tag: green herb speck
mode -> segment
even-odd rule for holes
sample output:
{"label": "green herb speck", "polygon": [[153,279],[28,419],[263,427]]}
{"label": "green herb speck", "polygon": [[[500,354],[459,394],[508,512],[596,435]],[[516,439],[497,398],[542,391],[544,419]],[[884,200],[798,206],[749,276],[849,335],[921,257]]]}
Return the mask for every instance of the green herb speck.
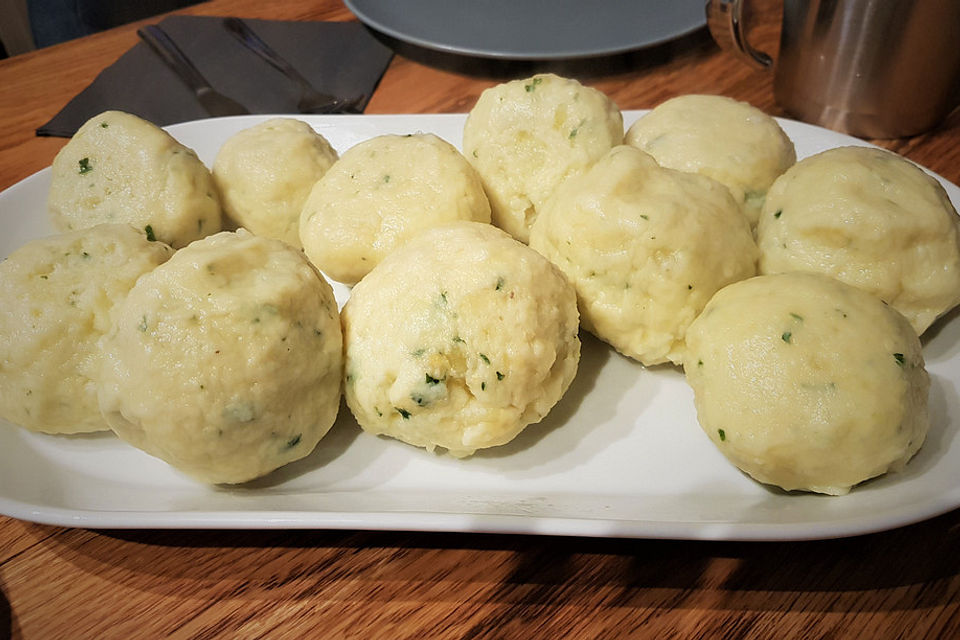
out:
{"label": "green herb speck", "polygon": [[109,126],[110,125],[106,122],[101,122],[100,125],[101,128],[108,128]]}
{"label": "green herb speck", "polygon": [[93,170],[88,157],[84,157],[78,161],[79,166],[79,174],[83,175]]}
{"label": "green herb speck", "polygon": [[496,291],[502,290],[503,286],[505,283],[505,281],[503,277],[498,277],[497,280],[495,288]]}
{"label": "green herb speck", "polygon": [[543,79],[538,77],[532,79],[531,83],[524,86],[526,92],[530,93],[534,91],[538,85],[542,83]]}
{"label": "green herb speck", "polygon": [[781,210],[777,210],[773,215],[773,216],[775,219],[779,219],[781,217],[782,213],[782,208]]}
{"label": "green herb speck", "polygon": [[148,328],[148,324],[147,319],[145,315],[143,315],[140,323],[138,326],[139,331],[144,332],[146,332]]}
{"label": "green herb speck", "polygon": [[498,371],[496,371],[496,376],[498,381],[502,380],[504,379],[504,375],[502,372]]}
{"label": "green herb speck", "polygon": [[153,230],[152,226],[148,224],[144,229],[146,236],[147,240],[151,242],[156,241],[156,237]]}
{"label": "green herb speck", "polygon": [[440,383],[440,379],[439,379],[432,377],[429,373],[425,373],[425,382],[428,384],[433,385],[438,384]]}
{"label": "green herb speck", "polygon": [[724,430],[722,429],[718,429],[718,435],[721,441],[725,441],[726,439],[726,435]]}
{"label": "green herb speck", "polygon": [[478,354],[480,358],[484,363],[489,365],[490,361],[488,357],[484,354],[480,353]]}
{"label": "green herb speck", "polygon": [[804,318],[800,315],[796,313],[790,312],[790,316],[796,320],[802,322]]}
{"label": "green herb speck", "polygon": [[410,412],[402,408],[396,407],[395,408],[395,409],[401,416],[405,420],[410,418],[411,414]]}
{"label": "green herb speck", "polygon": [[303,434],[298,434],[286,442],[286,448],[289,449],[296,447],[300,442]]}
{"label": "green herb speck", "polygon": [[782,334],[781,337],[782,340],[787,343],[791,343],[792,336],[792,332],[787,331]]}
{"label": "green herb speck", "polygon": [[899,366],[903,367],[905,363],[905,361],[904,354],[900,353],[894,353],[893,356]]}

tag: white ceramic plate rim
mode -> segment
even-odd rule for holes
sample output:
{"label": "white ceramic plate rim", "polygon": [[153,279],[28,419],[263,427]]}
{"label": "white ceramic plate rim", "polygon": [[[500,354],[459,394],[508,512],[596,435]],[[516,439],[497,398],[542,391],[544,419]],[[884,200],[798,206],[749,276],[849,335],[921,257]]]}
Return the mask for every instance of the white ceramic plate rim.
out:
{"label": "white ceramic plate rim", "polygon": [[[730,466],[698,428],[690,392],[677,368],[643,368],[585,335],[582,369],[570,391],[543,423],[529,427],[514,443],[460,462],[361,432],[344,407],[334,429],[311,456],[253,484],[232,490],[198,485],[160,462],[106,435],[58,437],[30,433],[5,423],[0,428],[0,513],[32,522],[90,528],[351,529],[505,533],[716,540],[791,540],[841,537],[884,530],[930,518],[960,506],[960,441],[955,416],[960,414],[956,385],[960,377],[960,323],[948,316],[925,336],[925,354],[932,379],[931,400],[932,427],[928,442],[903,473],[888,475],[855,488],[849,496],[789,495],[760,486]],[[303,116],[341,152],[359,141],[383,133],[434,132],[459,147],[465,115]],[[52,233],[45,212],[48,168],[0,193],[0,255],[6,255],[28,239]],[[168,129],[210,165],[223,139],[270,116],[246,116],[177,124]],[[814,126],[780,120],[802,157],[835,146],[867,143]],[[941,179],[954,203],[960,202],[960,189]],[[644,112],[625,111],[627,127]],[[349,294],[345,286],[334,286],[341,304]]]}

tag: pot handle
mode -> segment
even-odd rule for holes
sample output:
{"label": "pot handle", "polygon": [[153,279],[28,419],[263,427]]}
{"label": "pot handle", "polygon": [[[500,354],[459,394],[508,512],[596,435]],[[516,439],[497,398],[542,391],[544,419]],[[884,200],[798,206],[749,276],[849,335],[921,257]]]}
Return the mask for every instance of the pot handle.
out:
{"label": "pot handle", "polygon": [[744,0],[707,0],[705,8],[708,28],[713,38],[723,50],[733,52],[753,66],[759,68],[771,68],[773,63],[770,56],[753,48],[746,39],[742,23]]}

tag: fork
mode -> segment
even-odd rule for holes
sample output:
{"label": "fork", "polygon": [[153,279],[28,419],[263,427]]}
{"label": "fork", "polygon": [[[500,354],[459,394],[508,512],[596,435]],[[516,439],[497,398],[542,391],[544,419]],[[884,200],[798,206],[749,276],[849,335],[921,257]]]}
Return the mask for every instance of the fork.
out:
{"label": "fork", "polygon": [[320,92],[313,87],[307,79],[273,49],[255,34],[244,21],[229,16],[222,21],[224,27],[245,46],[299,85],[300,93],[297,106],[298,112],[306,114],[360,113],[359,105],[364,101],[365,95],[344,99],[333,95]]}

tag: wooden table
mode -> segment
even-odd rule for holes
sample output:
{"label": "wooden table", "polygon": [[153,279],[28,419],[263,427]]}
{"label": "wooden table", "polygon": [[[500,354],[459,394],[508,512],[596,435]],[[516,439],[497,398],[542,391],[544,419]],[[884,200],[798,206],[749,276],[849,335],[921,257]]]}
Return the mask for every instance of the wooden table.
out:
{"label": "wooden table", "polygon": [[[556,538],[501,535],[299,531],[93,531],[44,526],[0,517],[0,638],[201,638],[402,637],[407,638],[618,637],[911,638],[960,637],[960,510],[926,522],[883,533],[833,541],[745,543]],[[0,189],[48,166],[65,140],[35,137],[33,131],[137,41],[133,25],[0,62]],[[718,93],[749,101],[775,115],[783,115],[773,103],[771,78],[724,55],[702,34],[639,55],[561,69],[608,93],[623,108],[648,108],[673,95],[692,92]],[[502,79],[503,69],[469,69],[410,50],[394,59],[368,107],[368,113],[459,112],[468,111],[481,91]],[[215,0],[189,9],[184,13],[282,19],[352,20],[338,0],[290,0],[276,3],[248,0]],[[960,113],[955,113],[939,130],[909,139],[880,142],[960,184]],[[776,2],[759,4],[754,40],[769,51],[777,47]]]}

